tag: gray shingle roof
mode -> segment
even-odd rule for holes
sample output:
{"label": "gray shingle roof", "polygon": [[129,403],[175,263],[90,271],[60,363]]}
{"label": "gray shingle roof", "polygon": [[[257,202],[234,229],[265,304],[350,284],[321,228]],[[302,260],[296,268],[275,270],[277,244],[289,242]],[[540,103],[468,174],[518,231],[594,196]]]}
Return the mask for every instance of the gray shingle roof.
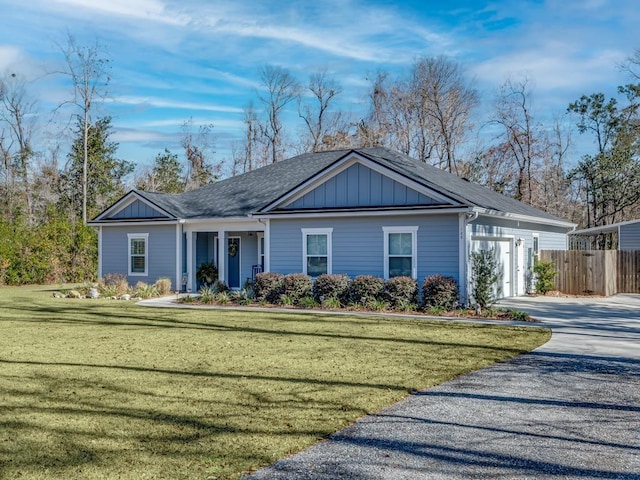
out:
{"label": "gray shingle roof", "polygon": [[377,147],[303,154],[241,175],[223,180],[196,190],[175,195],[145,192],[137,192],[142,196],[179,218],[207,218],[244,216],[260,210],[284,195],[308,179],[353,151],[414,181],[443,194],[464,205],[479,207],[503,213],[524,215],[557,221],[564,221],[555,216],[500,194],[480,185],[467,181],[447,172],[386,148]]}

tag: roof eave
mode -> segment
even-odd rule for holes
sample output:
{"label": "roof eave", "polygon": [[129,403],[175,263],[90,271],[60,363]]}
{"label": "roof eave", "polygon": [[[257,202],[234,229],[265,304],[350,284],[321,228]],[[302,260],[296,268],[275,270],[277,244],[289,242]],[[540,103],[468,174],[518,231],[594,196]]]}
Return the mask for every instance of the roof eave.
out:
{"label": "roof eave", "polygon": [[504,212],[480,207],[476,207],[472,209],[480,215],[485,216],[501,218],[532,223],[550,225],[574,230],[577,224],[558,219],[552,219],[534,216]]}

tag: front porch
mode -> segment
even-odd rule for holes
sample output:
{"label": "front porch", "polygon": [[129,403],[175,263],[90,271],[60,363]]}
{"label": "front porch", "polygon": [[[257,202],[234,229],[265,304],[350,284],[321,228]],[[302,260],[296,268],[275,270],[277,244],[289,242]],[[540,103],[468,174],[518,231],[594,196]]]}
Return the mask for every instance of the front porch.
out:
{"label": "front porch", "polygon": [[264,271],[268,260],[268,253],[267,239],[265,235],[266,225],[258,221],[246,221],[223,225],[212,223],[185,224],[183,228],[182,244],[182,289],[187,292],[197,292],[202,286],[198,280],[196,274],[200,265],[211,261],[218,268],[218,279],[226,284],[232,289],[238,289],[242,288],[247,279],[253,279],[258,272]]}

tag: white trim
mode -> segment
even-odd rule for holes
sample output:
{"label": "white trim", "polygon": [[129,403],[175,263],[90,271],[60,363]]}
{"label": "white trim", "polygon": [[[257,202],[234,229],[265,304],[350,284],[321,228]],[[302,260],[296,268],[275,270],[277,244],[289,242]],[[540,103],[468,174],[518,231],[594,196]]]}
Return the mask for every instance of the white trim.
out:
{"label": "white trim", "polygon": [[262,244],[264,241],[265,235],[264,237],[264,232],[257,232],[256,234],[258,246],[258,264],[260,264],[264,271],[265,265],[265,257]]}
{"label": "white trim", "polygon": [[143,221],[139,221],[134,219],[127,221],[105,221],[101,222],[95,221],[87,222],[87,225],[96,227],[103,226],[131,226],[135,227],[140,226],[149,226],[172,225],[177,223],[181,223],[180,220],[174,219],[166,219],[168,220],[161,219],[149,221],[150,220]]}
{"label": "white trim", "polygon": [[531,223],[548,225],[569,228],[575,228],[576,224],[561,220],[557,220],[520,214],[508,213],[478,207],[474,207],[474,211],[478,212],[481,216],[488,216],[494,218],[504,218],[510,220],[517,220]]}
{"label": "white trim", "polygon": [[569,235],[588,235],[601,233],[608,232],[614,232],[618,230],[619,233],[619,227],[633,224],[640,223],[640,219],[625,221],[614,223],[608,225],[588,228],[579,230],[575,230],[569,233]]}
{"label": "white trim", "polygon": [[389,234],[394,233],[410,233],[412,236],[412,278],[417,280],[418,276],[417,271],[417,260],[418,256],[417,241],[417,234],[419,227],[417,226],[382,226],[383,234],[383,253],[384,271],[383,273],[385,281],[389,279]]}
{"label": "white trim", "polygon": [[213,232],[222,230],[229,231],[262,231],[264,228],[263,224],[257,219],[246,217],[242,219],[234,219],[231,221],[227,221],[228,219],[221,221],[210,220],[204,221],[199,220],[195,222],[185,221],[185,231],[198,232]]}
{"label": "white trim", "polygon": [[192,232],[186,232],[186,250],[187,272],[187,278],[186,291],[190,294],[193,290],[195,285],[194,280],[195,280],[194,263],[195,263],[194,246],[195,238]]}
{"label": "white trim", "polygon": [[141,195],[135,191],[132,190],[126,194],[114,204],[97,216],[91,223],[99,222],[103,219],[119,212],[137,200],[138,200],[155,210],[165,215],[170,219],[175,219],[175,216],[161,207],[146,199]]}
{"label": "white trim", "polygon": [[459,214],[458,228],[459,230],[458,236],[459,246],[459,273],[458,271],[459,278],[459,282],[458,280],[460,298],[462,302],[466,302],[467,282],[467,223],[465,214]]}
{"label": "white trim", "polygon": [[227,245],[227,238],[228,238],[226,230],[218,230],[217,240],[218,252],[218,277],[221,282],[227,283],[226,265]]}
{"label": "white trim", "polygon": [[308,274],[307,269],[307,235],[327,235],[327,274],[332,274],[332,236],[333,228],[301,228],[302,236],[302,271],[305,275]]}
{"label": "white trim", "polygon": [[271,271],[270,258],[270,220],[266,218],[265,223],[265,260],[264,271],[267,272]]}
{"label": "white trim", "polygon": [[378,216],[391,216],[395,217],[405,215],[414,215],[431,214],[435,215],[457,213],[467,213],[471,211],[471,207],[455,207],[408,209],[394,209],[394,207],[390,207],[384,210],[361,210],[339,211],[315,212],[302,212],[288,213],[288,212],[265,214],[253,214],[251,217],[261,219],[268,219],[285,218],[289,219],[306,218],[331,217],[355,217]]}
{"label": "white trim", "polygon": [[338,160],[333,164],[309,178],[297,187],[277,199],[265,207],[260,210],[268,212],[268,211],[288,204],[293,202],[326,181],[342,172],[354,164],[359,163],[399,183],[434,199],[453,205],[461,203],[451,198],[446,196],[439,192],[409,178],[391,169],[355,152],[351,152]]}
{"label": "white trim", "polygon": [[[128,243],[128,253],[127,257],[128,267],[127,265],[128,276],[148,276],[148,272],[149,264],[148,266],[149,248],[149,233],[127,233]],[[144,272],[133,272],[131,266],[132,251],[131,250],[131,243],[133,239],[138,240],[143,239],[145,243],[144,252],[145,267]]]}
{"label": "white trim", "polygon": [[103,249],[102,226],[98,227],[98,277],[99,279],[103,277],[103,256],[102,247]]}
{"label": "white trim", "polygon": [[180,224],[176,224],[176,258],[175,285],[175,291],[181,291],[182,277],[181,267],[182,253],[181,242],[182,236],[181,231]]}
{"label": "white trim", "polygon": [[516,237],[512,234],[499,235],[491,234],[483,235],[485,234],[475,234],[471,236],[471,241],[483,241],[504,242],[508,243],[509,251],[509,265],[507,266],[509,273],[509,292],[503,292],[503,298],[514,297],[516,291],[515,286],[516,278],[515,265],[515,243]]}

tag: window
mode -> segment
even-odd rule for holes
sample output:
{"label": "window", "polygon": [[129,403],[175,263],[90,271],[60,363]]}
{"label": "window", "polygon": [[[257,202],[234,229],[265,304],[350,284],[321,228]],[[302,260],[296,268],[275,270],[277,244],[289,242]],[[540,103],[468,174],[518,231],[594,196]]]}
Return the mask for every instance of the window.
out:
{"label": "window", "polygon": [[327,273],[332,273],[332,259],[331,255],[332,249],[332,228],[324,229],[302,229],[303,245],[303,273],[315,277]]}
{"label": "window", "polygon": [[537,234],[533,234],[532,242],[533,246],[533,253],[534,265],[539,259],[539,235]]}
{"label": "window", "polygon": [[417,226],[409,227],[383,227],[384,237],[384,275],[386,279],[398,276],[407,276],[417,278]]}
{"label": "window", "polygon": [[128,275],[133,276],[146,276],[148,273],[147,266],[148,268],[148,250],[147,246],[148,242],[148,234],[128,234],[128,254],[129,260],[128,271]]}

